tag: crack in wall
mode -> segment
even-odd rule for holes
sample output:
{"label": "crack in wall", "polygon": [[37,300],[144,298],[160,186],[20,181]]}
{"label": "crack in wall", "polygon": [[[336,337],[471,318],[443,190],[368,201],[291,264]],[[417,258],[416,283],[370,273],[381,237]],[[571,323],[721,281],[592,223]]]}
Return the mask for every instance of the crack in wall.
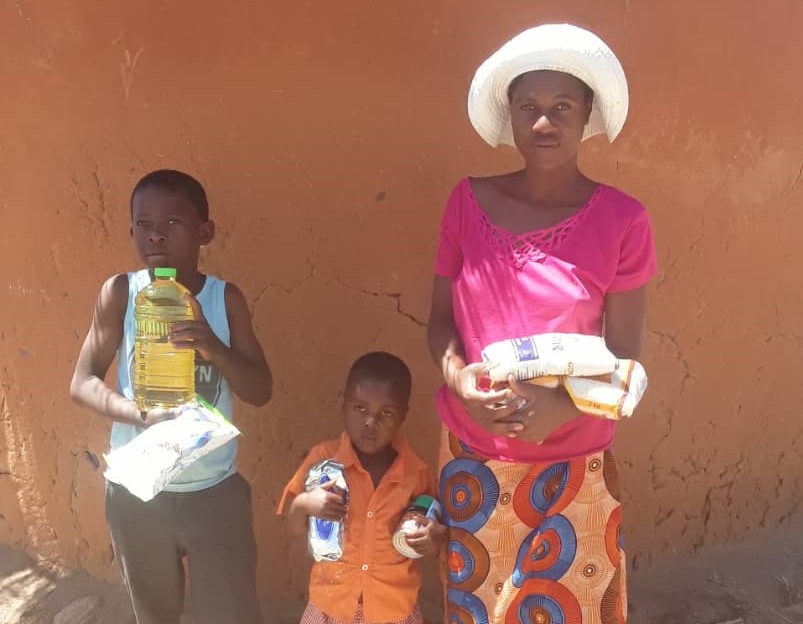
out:
{"label": "crack in wall", "polygon": [[803,178],[803,163],[801,163],[798,173],[795,179],[790,186],[786,192],[786,194],[791,194],[795,189]]}
{"label": "crack in wall", "polygon": [[679,362],[680,362],[683,367],[684,373],[683,379],[681,381],[679,394],[682,395],[685,393],[686,385],[693,377],[690,366],[684,355],[679,343],[672,333],[664,332],[655,330],[647,329],[648,333],[658,336],[662,340],[667,340],[674,348],[676,354],[674,359]]}
{"label": "crack in wall", "polygon": [[380,298],[387,298],[391,299],[395,302],[396,312],[409,320],[419,327],[428,327],[427,323],[419,319],[412,314],[402,309],[402,293],[398,293],[379,291],[371,291],[357,287],[347,283],[337,276],[333,282],[349,290],[362,294]]}
{"label": "crack in wall", "polygon": [[252,299],[251,305],[252,314],[269,290],[278,290],[286,294],[291,294],[315,277],[317,273],[317,269],[315,265],[311,260],[307,259],[308,271],[303,277],[293,282],[288,285],[280,284],[273,282],[266,282],[264,287],[260,289]]}
{"label": "crack in wall", "polygon": [[659,527],[671,518],[675,513],[677,511],[674,507],[667,510],[662,509],[664,508],[659,507],[658,511],[654,519],[654,525],[657,529]]}
{"label": "crack in wall", "polygon": [[[736,462],[726,467],[716,476],[712,475],[710,465],[714,462],[709,458],[705,463],[700,463],[691,456],[684,459],[692,464],[693,470],[689,477],[700,476],[709,481],[716,479],[718,483],[706,488],[699,514],[691,514],[684,510],[677,508],[666,510],[660,509],[653,519],[656,527],[664,523],[678,511],[682,516],[682,523],[678,531],[681,538],[692,532],[694,535],[690,544],[690,552],[695,553],[704,548],[711,536],[717,532],[711,528],[712,519],[718,519],[717,509],[724,508],[733,511],[735,505],[734,490],[737,484],[745,476],[745,468],[750,458],[742,452]],[[720,542],[731,542],[734,537],[735,519],[731,517],[724,526],[724,533],[719,536]],[[748,531],[753,529],[749,524],[740,527]],[[681,476],[681,483],[685,483],[688,479]],[[766,508],[771,509],[769,500]],[[724,479],[727,474],[730,478]],[[776,489],[776,494],[781,490]]]}
{"label": "crack in wall", "polygon": [[96,163],[91,172],[93,181],[95,186],[95,190],[97,197],[97,206],[100,212],[99,219],[99,223],[107,240],[110,234],[110,229],[107,222],[108,216],[108,212],[105,199],[105,195],[102,182],[100,178],[98,165]]}
{"label": "crack in wall", "polygon": [[[671,435],[673,431],[675,412],[674,407],[665,405],[666,423],[666,429],[654,445],[648,457],[648,471],[651,477],[653,490],[663,489],[666,485],[659,477],[655,455],[659,449]],[[693,379],[690,365],[685,357],[678,341],[671,333],[648,329],[648,333],[658,337],[659,341],[669,343],[675,352],[673,359],[681,364],[683,372],[683,376],[680,383],[679,395],[685,394],[687,384]],[[684,477],[673,468],[669,471],[671,476],[675,472],[684,481]]]}
{"label": "crack in wall", "polygon": [[777,331],[767,336],[764,343],[769,343],[777,339],[790,339],[795,342],[799,349],[803,349],[803,339],[800,335],[795,332],[791,331]]}
{"label": "crack in wall", "polygon": [[[651,478],[653,490],[659,490],[664,488],[665,484],[660,482],[657,473],[657,463],[655,459],[655,454],[667,438],[671,436],[673,428],[674,409],[671,407],[667,407],[666,412],[668,416],[667,423],[667,429],[655,444],[648,457],[648,468]],[[669,473],[676,472],[674,466]]]}

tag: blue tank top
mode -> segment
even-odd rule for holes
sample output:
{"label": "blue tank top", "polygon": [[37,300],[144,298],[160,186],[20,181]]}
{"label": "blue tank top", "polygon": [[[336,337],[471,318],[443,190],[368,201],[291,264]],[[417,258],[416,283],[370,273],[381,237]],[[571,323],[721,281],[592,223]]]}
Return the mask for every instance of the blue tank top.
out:
{"label": "blue tank top", "polygon": [[[234,473],[238,441],[234,439],[198,460],[167,487],[167,491],[180,492],[197,491],[213,486]],[[136,295],[152,281],[148,269],[128,274],[129,291],[121,344],[118,351],[118,391],[125,397],[133,400],[134,347],[136,330],[134,307]],[[213,276],[207,276],[203,288],[196,297],[213,332],[226,346],[230,346],[230,332],[225,301],[225,282]],[[196,379],[196,391],[232,421],[232,394],[228,383],[213,364],[204,360],[196,353],[195,375]],[[110,447],[114,449],[126,444],[142,432],[143,428],[118,422],[112,424]]]}

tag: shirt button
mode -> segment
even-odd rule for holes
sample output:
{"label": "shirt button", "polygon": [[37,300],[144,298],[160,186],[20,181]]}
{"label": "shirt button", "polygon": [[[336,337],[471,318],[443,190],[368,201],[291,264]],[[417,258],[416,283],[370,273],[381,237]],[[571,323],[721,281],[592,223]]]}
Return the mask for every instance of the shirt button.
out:
{"label": "shirt button", "polygon": [[363,571],[367,571],[369,566],[367,564],[363,564],[361,568]]}
{"label": "shirt button", "polygon": [[373,511],[369,511],[367,512],[367,516],[369,519],[374,517],[374,512]]}

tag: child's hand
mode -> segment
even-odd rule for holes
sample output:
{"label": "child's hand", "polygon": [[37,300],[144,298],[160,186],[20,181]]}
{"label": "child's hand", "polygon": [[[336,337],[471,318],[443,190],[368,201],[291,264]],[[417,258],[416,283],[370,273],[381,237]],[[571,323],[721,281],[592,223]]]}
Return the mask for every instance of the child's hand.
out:
{"label": "child's hand", "polygon": [[330,491],[336,486],[336,481],[330,481],[314,489],[298,495],[297,499],[302,499],[300,502],[305,515],[317,517],[325,520],[336,521],[342,520],[346,514],[347,509],[344,503],[342,494]]}
{"label": "child's hand", "polygon": [[156,407],[151,409],[142,415],[143,426],[148,427],[163,421],[175,419],[179,414],[178,409],[168,409]]}
{"label": "child's hand", "polygon": [[446,544],[448,532],[447,527],[431,519],[427,519],[426,523],[415,531],[406,535],[406,540],[409,546],[420,555],[424,556],[437,554]]}
{"label": "child's hand", "polygon": [[217,354],[226,347],[216,336],[209,325],[196,298],[190,295],[184,296],[192,308],[195,321],[178,321],[172,324],[169,338],[170,342],[178,348],[188,348],[196,350],[205,360],[212,362]]}

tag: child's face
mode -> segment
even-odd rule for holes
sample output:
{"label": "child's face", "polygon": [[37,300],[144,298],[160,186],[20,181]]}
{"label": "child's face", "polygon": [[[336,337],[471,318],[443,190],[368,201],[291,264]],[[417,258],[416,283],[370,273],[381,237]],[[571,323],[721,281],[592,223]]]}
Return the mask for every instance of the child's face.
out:
{"label": "child's face", "polygon": [[146,187],[135,194],[132,204],[132,216],[131,233],[136,250],[141,260],[148,268],[167,267],[175,268],[181,273],[196,271],[200,246],[207,244],[211,241],[214,231],[214,224],[210,221],[202,222],[195,207],[183,193],[171,191],[157,187]]}
{"label": "child's face", "polygon": [[390,381],[361,380],[355,383],[347,389],[343,404],[345,428],[354,446],[364,454],[375,454],[385,450],[390,446],[408,411],[408,404],[398,397],[398,393]]}

